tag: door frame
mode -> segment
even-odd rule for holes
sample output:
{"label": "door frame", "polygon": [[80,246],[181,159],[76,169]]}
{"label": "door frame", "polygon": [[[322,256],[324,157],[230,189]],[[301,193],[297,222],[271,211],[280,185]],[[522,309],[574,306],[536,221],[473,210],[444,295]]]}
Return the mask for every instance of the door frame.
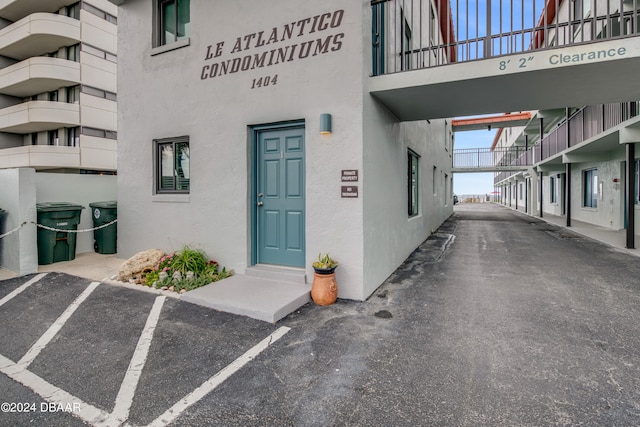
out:
{"label": "door frame", "polygon": [[[305,176],[307,171],[306,164],[307,155],[306,146],[306,128],[304,119],[249,126],[250,140],[249,155],[249,191],[247,203],[249,208],[250,234],[250,266],[258,265],[258,244],[257,240],[258,228],[257,195],[258,165],[258,135],[263,132],[292,129],[301,129],[305,130]],[[306,217],[305,219],[305,236],[306,234]],[[305,206],[306,204],[306,188],[305,190]],[[307,180],[305,178],[305,186]]]}

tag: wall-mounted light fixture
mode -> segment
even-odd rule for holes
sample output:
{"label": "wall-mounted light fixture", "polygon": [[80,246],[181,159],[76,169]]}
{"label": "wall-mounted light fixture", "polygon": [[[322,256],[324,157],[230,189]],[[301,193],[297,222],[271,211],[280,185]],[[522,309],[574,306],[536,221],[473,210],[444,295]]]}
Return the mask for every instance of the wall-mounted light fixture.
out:
{"label": "wall-mounted light fixture", "polygon": [[325,135],[331,134],[332,132],[332,118],[331,114],[330,114],[325,113],[320,115],[320,134]]}

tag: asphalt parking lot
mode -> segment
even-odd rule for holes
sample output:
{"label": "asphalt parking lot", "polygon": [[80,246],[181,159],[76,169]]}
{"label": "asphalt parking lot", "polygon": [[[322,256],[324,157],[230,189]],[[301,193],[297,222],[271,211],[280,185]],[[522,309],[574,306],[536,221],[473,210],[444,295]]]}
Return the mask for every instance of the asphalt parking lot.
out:
{"label": "asphalt parking lot", "polygon": [[58,273],[0,281],[0,385],[2,406],[0,426],[151,425],[196,426],[417,426],[540,426],[544,425],[635,426],[640,418],[640,324],[640,264],[637,257],[543,221],[497,206],[458,207],[452,217],[429,239],[365,302],[341,301],[324,308],[309,303],[274,325],[193,305],[175,299]]}
{"label": "asphalt parking lot", "polygon": [[[86,280],[63,274],[50,273],[9,280],[0,284],[0,321],[4,327],[0,331],[0,371],[32,391],[14,384],[6,387],[13,408],[3,408],[1,425],[32,425],[53,416],[71,424],[118,425],[125,421],[138,425],[161,424],[176,418],[185,408],[198,401],[201,396],[190,396],[199,386],[209,393],[216,386],[206,383],[233,363],[246,363],[276,341],[287,329],[243,317],[225,314],[161,296]],[[242,359],[244,354],[269,336],[272,341]],[[12,383],[6,376],[0,376],[2,383]],[[33,394],[48,397],[49,404]],[[172,407],[187,398],[187,403]]]}

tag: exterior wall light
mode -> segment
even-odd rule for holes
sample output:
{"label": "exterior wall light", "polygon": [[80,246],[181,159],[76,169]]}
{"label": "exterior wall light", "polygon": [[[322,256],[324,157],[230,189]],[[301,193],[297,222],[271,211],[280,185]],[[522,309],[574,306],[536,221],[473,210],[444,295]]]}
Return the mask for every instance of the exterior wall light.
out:
{"label": "exterior wall light", "polygon": [[332,134],[332,118],[331,114],[324,113],[326,114],[320,114],[320,134],[325,135]]}

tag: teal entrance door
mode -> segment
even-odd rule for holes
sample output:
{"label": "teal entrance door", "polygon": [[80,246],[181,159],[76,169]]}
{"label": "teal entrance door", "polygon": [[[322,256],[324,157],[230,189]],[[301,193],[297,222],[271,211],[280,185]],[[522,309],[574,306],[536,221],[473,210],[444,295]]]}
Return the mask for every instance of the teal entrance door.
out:
{"label": "teal entrance door", "polygon": [[257,223],[256,227],[257,263],[303,267],[305,263],[305,184],[304,127],[263,130],[257,133],[256,210]]}

